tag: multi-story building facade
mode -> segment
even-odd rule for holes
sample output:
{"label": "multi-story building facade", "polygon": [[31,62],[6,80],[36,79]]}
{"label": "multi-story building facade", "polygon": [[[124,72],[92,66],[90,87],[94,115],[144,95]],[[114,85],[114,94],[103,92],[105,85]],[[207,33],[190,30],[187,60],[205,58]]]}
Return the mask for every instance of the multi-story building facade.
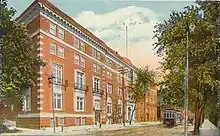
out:
{"label": "multi-story building facade", "polygon": [[45,67],[40,67],[38,73],[37,84],[26,88],[23,93],[24,99],[24,113],[17,116],[17,126],[22,127],[36,128],[53,126],[54,122],[53,114],[53,108],[55,115],[55,126],[91,125],[96,122],[100,122],[104,124],[122,123],[122,109],[125,108],[126,120],[130,119],[133,104],[129,102],[128,97],[126,92],[122,91],[122,76],[119,70],[123,67],[129,71],[125,76],[125,87],[132,80],[129,75],[134,73],[135,67],[129,60],[121,56],[116,52],[107,46],[105,43],[75,21],[51,3],[46,0],[35,0],[15,21],[20,24],[23,23],[27,25],[28,32],[30,36],[36,44],[36,50],[41,59],[47,64]]}
{"label": "multi-story building facade", "polygon": [[157,91],[158,87],[156,86],[152,86],[154,87],[151,87],[149,92],[147,94],[146,92],[145,100],[140,102],[137,104],[136,119],[137,122],[154,121],[157,121],[158,120],[157,117]]}

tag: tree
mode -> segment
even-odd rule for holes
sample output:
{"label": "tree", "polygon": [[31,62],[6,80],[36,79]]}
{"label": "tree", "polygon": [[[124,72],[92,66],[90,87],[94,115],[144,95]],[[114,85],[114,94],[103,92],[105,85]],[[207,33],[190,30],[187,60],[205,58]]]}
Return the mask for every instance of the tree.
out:
{"label": "tree", "polygon": [[[156,76],[154,71],[153,70],[149,70],[149,68],[147,65],[146,67],[138,69],[135,72],[136,76],[136,80],[135,78],[134,83],[129,86],[128,87],[128,93],[130,100],[131,98],[132,103],[134,103],[134,107],[131,113],[131,117],[129,123],[131,125],[133,117],[134,112],[137,108],[137,103],[142,101],[145,100],[146,94],[149,90],[155,83],[155,76]],[[145,101],[144,102],[145,104]]]}
{"label": "tree", "polygon": [[187,22],[193,25],[194,29],[189,35],[189,90],[189,109],[195,113],[195,123],[194,130],[195,134],[199,133],[200,120],[206,104],[210,99],[211,96],[215,95],[216,77],[217,66],[216,57],[216,25],[213,19],[213,14],[210,14],[209,10],[217,7],[211,2],[203,3],[198,2],[198,6],[187,6],[183,12],[172,11],[168,20],[163,23],[160,23],[155,26],[154,36],[157,40],[153,47],[157,50],[157,54],[162,57],[163,62],[162,63],[163,68],[168,72],[164,77],[164,84],[167,89],[163,94],[165,99],[173,105],[177,105],[179,106],[183,105],[184,91],[183,92],[184,84],[185,59],[186,43],[186,31],[188,31],[186,25]]}
{"label": "tree", "polygon": [[16,11],[12,8],[9,9],[7,6],[7,1],[3,0],[2,2],[0,14],[1,14],[0,30],[2,34],[2,40],[1,38],[2,46],[2,86],[1,99],[4,99],[8,105],[15,105],[16,108],[21,109],[22,105],[22,87],[27,86],[36,85],[36,80],[38,76],[37,72],[39,71],[40,67],[46,65],[42,61],[37,55],[34,44],[30,37],[28,36],[26,26],[17,24],[12,19]]}

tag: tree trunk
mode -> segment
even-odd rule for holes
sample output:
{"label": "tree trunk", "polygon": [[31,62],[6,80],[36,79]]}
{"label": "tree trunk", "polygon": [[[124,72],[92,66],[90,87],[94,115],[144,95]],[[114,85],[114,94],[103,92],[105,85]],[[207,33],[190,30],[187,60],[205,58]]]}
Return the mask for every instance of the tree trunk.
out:
{"label": "tree trunk", "polygon": [[131,117],[129,121],[129,125],[131,125],[133,117],[134,112],[136,109],[136,101],[135,104],[131,114]]}
{"label": "tree trunk", "polygon": [[195,121],[194,130],[194,134],[197,135],[199,134],[199,129],[201,124],[202,112],[204,112],[204,108],[206,101],[203,101],[201,105],[198,103],[196,107],[195,116]]}

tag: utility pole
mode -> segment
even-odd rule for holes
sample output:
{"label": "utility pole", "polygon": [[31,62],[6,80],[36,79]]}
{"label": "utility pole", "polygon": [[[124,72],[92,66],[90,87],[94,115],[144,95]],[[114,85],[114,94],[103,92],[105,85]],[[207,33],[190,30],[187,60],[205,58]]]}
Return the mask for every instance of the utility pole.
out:
{"label": "utility pole", "polygon": [[126,28],[125,32],[126,30],[126,35],[125,39],[126,45],[126,56],[128,59],[128,26],[126,24],[125,30]]}
{"label": "utility pole", "polygon": [[186,21],[187,25],[186,38],[186,59],[185,74],[185,85],[184,89],[185,93],[184,98],[185,99],[184,106],[185,117],[184,130],[184,135],[187,136],[188,130],[188,121],[187,123],[188,117],[188,71],[189,61],[188,46],[188,41],[190,28],[189,27],[188,21]]}
{"label": "utility pole", "polygon": [[124,67],[121,67],[120,71],[119,69],[120,74],[122,74],[122,97],[123,101],[122,99],[123,105],[123,112],[122,110],[123,118],[123,124],[125,127],[125,107],[126,109],[125,104],[126,104],[125,95],[125,85],[124,76],[126,72],[127,68],[126,70]]}
{"label": "utility pole", "polygon": [[52,103],[53,117],[53,130],[55,134],[55,115],[54,106],[55,108],[54,103],[54,98],[53,85],[53,80],[55,77],[54,78],[53,73],[49,78],[48,76],[49,83],[51,86],[51,90],[52,96],[51,94],[52,98]]}
{"label": "utility pole", "polygon": [[68,79],[67,81],[66,79],[64,84],[60,84],[54,83],[54,80],[52,79],[57,78],[52,75],[54,74],[51,75],[48,77],[49,85],[51,85],[51,90],[52,96],[51,94],[52,100],[52,105],[53,119],[53,130],[55,134],[55,126],[56,128],[55,123],[55,112],[54,107],[55,109],[54,100],[54,96],[53,85],[57,85],[60,86],[65,87],[65,90],[67,86],[68,88]]}

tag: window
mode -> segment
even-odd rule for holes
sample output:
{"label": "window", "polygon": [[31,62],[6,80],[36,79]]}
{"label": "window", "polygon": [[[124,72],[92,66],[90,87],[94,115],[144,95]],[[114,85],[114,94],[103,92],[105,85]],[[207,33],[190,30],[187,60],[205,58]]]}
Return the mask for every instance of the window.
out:
{"label": "window", "polygon": [[85,52],[85,43],[81,41],[80,44],[80,50],[84,52]]}
{"label": "window", "polygon": [[59,119],[58,122],[58,126],[64,126],[64,117],[59,117],[61,118],[57,118]]}
{"label": "window", "polygon": [[79,39],[76,37],[74,37],[74,47],[77,47],[75,48],[79,49]]}
{"label": "window", "polygon": [[56,45],[53,43],[51,43],[50,46],[50,54],[56,55]]}
{"label": "window", "polygon": [[31,104],[30,97],[31,99],[30,94],[30,88],[25,88],[23,94],[23,111],[27,111],[31,109]]}
{"label": "window", "polygon": [[93,91],[97,93],[101,92],[100,91],[100,79],[99,79],[96,77],[94,77],[93,80]]}
{"label": "window", "polygon": [[99,65],[94,63],[93,64],[93,71],[97,73],[101,73],[101,69]]}
{"label": "window", "polygon": [[122,88],[119,87],[118,90],[118,95],[121,96],[122,94]]}
{"label": "window", "polygon": [[122,111],[122,106],[121,102],[119,102],[118,107],[118,115],[121,115]]}
{"label": "window", "polygon": [[111,60],[108,58],[106,58],[106,62],[107,66],[112,67],[112,62],[113,64],[112,60]]}
{"label": "window", "polygon": [[101,53],[100,52],[93,48],[92,49],[92,56],[97,59],[100,60],[101,60]]}
{"label": "window", "polygon": [[85,62],[86,64],[85,60],[85,57],[81,56],[81,66],[84,67],[85,67]]}
{"label": "window", "polygon": [[106,74],[107,74],[107,78],[112,79],[112,72],[107,71]]}
{"label": "window", "polygon": [[58,30],[58,36],[60,39],[64,39],[64,29],[63,29],[59,27]]}
{"label": "window", "polygon": [[63,95],[59,94],[54,93],[54,108],[57,109],[62,109],[62,96]]}
{"label": "window", "polygon": [[59,46],[58,49],[58,57],[63,58],[64,58],[64,47]]}
{"label": "window", "polygon": [[75,124],[76,126],[80,126],[80,118],[75,118]]}
{"label": "window", "polygon": [[111,114],[112,112],[112,106],[111,102],[107,102],[107,114]]}
{"label": "window", "polygon": [[77,54],[75,54],[74,59],[75,64],[79,65],[79,55]]}
{"label": "window", "polygon": [[82,117],[81,121],[81,125],[84,126],[86,125],[86,117]]}
{"label": "window", "polygon": [[107,86],[107,91],[108,93],[112,93],[113,86],[111,85],[113,84],[108,83]]}
{"label": "window", "polygon": [[94,106],[95,110],[100,110],[100,100],[96,99],[94,101]]}
{"label": "window", "polygon": [[53,75],[55,78],[53,80],[54,83],[57,84],[62,85],[62,65],[61,65],[54,63],[53,64],[53,69],[52,67],[53,71]]}
{"label": "window", "polygon": [[77,111],[84,111],[84,98],[82,97],[77,96]]}
{"label": "window", "polygon": [[83,89],[84,79],[84,73],[77,71],[76,72],[76,82],[75,87],[76,85],[77,89]]}
{"label": "window", "polygon": [[56,35],[56,25],[54,23],[50,22],[50,33],[54,35]]}

